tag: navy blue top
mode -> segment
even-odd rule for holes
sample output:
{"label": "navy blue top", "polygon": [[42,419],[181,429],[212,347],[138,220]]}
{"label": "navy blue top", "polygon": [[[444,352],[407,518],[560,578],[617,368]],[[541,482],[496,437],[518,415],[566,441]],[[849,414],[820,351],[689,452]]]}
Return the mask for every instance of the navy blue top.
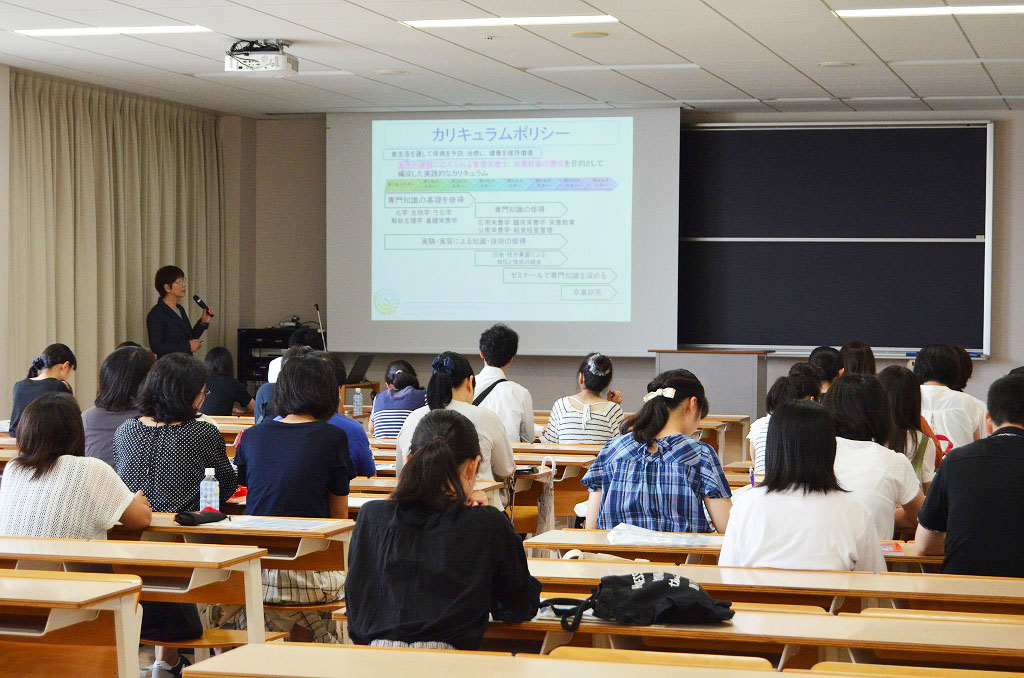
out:
{"label": "navy blue top", "polygon": [[347,437],[344,431],[323,421],[292,424],[267,419],[243,433],[234,461],[238,471],[239,482],[248,488],[245,513],[251,515],[319,518],[331,518],[328,495],[345,496],[349,494],[349,480],[355,476],[349,457]]}
{"label": "navy blue top", "polygon": [[264,418],[272,419],[277,416],[275,408],[273,406],[273,396],[275,383],[271,382],[260,385],[255,397],[254,414],[254,420],[256,424],[261,423]]}
{"label": "navy blue top", "polygon": [[206,323],[198,320],[193,327],[190,323],[187,314],[181,306],[177,306],[177,313],[161,300],[148,312],[146,320],[150,348],[158,358],[164,355],[179,352],[192,356],[190,340],[199,339],[208,327]]}

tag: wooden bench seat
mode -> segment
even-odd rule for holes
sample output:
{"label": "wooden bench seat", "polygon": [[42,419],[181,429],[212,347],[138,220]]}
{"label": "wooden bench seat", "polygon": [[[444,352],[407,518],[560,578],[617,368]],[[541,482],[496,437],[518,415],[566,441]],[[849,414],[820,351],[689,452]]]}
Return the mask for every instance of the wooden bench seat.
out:
{"label": "wooden bench seat", "polygon": [[[206,650],[239,647],[248,644],[247,631],[230,629],[206,629],[201,638],[178,641],[155,640],[142,638],[139,644],[176,648],[193,648],[197,650]],[[283,640],[289,635],[285,632],[264,632],[265,642],[270,642]]]}

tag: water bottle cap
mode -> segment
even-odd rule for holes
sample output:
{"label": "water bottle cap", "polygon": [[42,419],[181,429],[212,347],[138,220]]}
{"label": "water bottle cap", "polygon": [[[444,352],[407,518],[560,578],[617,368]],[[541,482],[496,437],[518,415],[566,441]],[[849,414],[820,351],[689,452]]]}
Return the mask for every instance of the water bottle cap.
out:
{"label": "water bottle cap", "polygon": [[357,393],[361,394],[361,388],[357,387],[355,390],[355,393]]}
{"label": "water bottle cap", "polygon": [[205,475],[214,475],[214,468],[205,468]]}

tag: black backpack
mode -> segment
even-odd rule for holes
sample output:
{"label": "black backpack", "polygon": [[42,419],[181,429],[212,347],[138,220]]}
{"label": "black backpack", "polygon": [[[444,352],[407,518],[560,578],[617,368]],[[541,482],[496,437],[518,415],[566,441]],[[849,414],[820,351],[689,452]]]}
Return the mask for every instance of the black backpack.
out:
{"label": "black backpack", "polygon": [[731,602],[714,600],[701,586],[683,577],[663,572],[648,572],[604,577],[586,600],[559,598],[543,600],[540,607],[549,606],[561,617],[561,626],[566,631],[574,632],[579,628],[584,611],[591,609],[598,618],[615,621],[623,625],[676,624],[716,623],[731,619],[735,613],[731,608]]}

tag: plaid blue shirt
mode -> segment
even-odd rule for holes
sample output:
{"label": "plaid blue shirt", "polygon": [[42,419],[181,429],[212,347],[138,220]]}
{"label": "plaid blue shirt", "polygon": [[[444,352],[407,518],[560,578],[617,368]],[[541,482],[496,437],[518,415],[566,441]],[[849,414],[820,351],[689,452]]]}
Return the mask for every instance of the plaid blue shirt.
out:
{"label": "plaid blue shirt", "polygon": [[681,532],[712,532],[713,528],[704,513],[703,498],[729,498],[731,492],[719,459],[711,446],[684,435],[679,434],[657,439],[655,452],[649,454],[646,446],[628,433],[609,440],[581,482],[592,491],[603,490],[603,497],[597,523],[598,529],[610,529],[621,522],[651,530]]}

